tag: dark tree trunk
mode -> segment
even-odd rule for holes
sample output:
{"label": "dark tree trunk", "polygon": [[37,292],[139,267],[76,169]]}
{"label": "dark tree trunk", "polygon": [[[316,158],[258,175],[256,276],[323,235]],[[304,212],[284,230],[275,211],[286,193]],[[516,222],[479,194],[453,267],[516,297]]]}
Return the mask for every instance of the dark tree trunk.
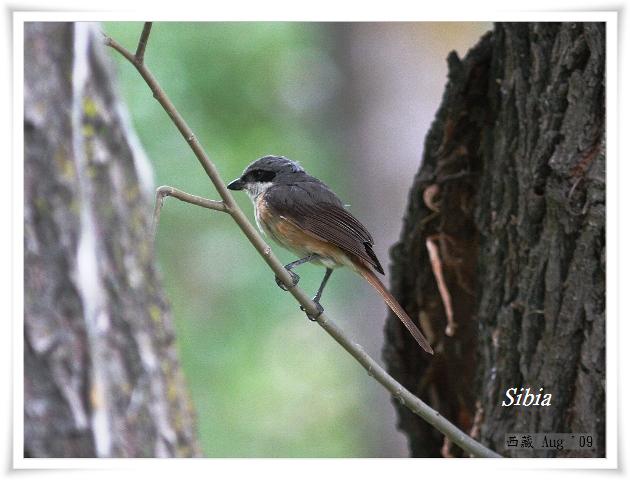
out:
{"label": "dark tree trunk", "polygon": [[[498,24],[461,61],[454,53],[449,56],[449,79],[440,109],[426,140],[423,162],[410,193],[401,241],[392,249],[392,291],[431,335],[437,354],[429,360],[402,330],[396,318],[388,318],[385,356],[391,373],[409,388],[486,445],[507,456],[605,456],[605,112],[604,108],[605,34],[604,24],[561,23]],[[505,450],[505,434],[514,432],[562,432],[595,434],[598,447],[591,451],[545,451]],[[399,426],[408,434],[413,456],[462,455],[457,448],[444,443],[441,434],[399,406]],[[457,327],[453,336],[445,335],[446,311],[428,257],[427,239],[437,245],[447,287],[451,297]],[[526,387],[552,394],[551,406],[501,407],[507,388]]]}
{"label": "dark tree trunk", "polygon": [[176,354],[171,316],[155,270],[150,232],[152,179],[150,169],[128,126],[110,75],[112,67],[105,57],[98,30],[85,24],[53,23],[27,23],[25,27],[25,199],[24,405],[24,455],[28,457],[123,457],[196,456],[198,451],[193,415]]}

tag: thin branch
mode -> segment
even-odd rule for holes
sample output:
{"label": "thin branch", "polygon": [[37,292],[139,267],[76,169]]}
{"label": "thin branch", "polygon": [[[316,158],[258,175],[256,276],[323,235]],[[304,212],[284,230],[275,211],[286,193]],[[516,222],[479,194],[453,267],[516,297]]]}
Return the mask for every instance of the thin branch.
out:
{"label": "thin branch", "polygon": [[[195,135],[161,88],[149,70],[141,63],[134,61],[136,57],[110,37],[106,37],[105,44],[116,50],[132,63],[152,90],[154,96],[166,111],[195,154],[223,200],[225,210],[233,219],[280,280],[287,286],[293,283],[289,273],[283,266],[260,235],[237,205],[215,167],[197,140]],[[377,380],[394,396],[409,409],[432,425],[464,450],[477,457],[501,457],[496,453],[470,437],[406,389],[392,377],[356,343],[349,338],[341,329],[330,320],[323,312],[316,321],[325,330]],[[307,294],[296,285],[288,290],[305,309],[307,313],[315,316],[319,314],[316,306]]]}
{"label": "thin branch", "polygon": [[156,199],[153,220],[153,234],[155,235],[164,201],[165,198],[170,196],[178,199],[182,201],[209,209],[227,213],[228,211],[224,202],[206,199],[206,198],[190,194],[176,188],[169,186],[159,186],[156,191]]}
{"label": "thin branch", "polygon": [[438,248],[432,238],[440,235],[435,235],[427,238],[426,245],[429,255],[431,265],[438,287],[439,292],[442,299],[446,314],[447,321],[447,325],[445,333],[449,336],[453,336],[457,327],[454,317],[451,298],[448,288],[445,281],[442,269],[442,264]]}
{"label": "thin branch", "polygon": [[152,22],[145,22],[138,44],[137,49],[135,55],[135,59],[137,63],[142,65],[144,62],[144,55],[145,51],[152,25]]}

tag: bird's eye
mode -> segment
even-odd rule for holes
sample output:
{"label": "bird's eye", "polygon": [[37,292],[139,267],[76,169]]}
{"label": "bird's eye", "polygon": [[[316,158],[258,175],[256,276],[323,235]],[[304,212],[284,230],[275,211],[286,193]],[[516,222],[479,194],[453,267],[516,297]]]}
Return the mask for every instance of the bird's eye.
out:
{"label": "bird's eye", "polygon": [[254,181],[261,182],[268,182],[272,180],[275,176],[275,173],[267,170],[255,170],[251,172],[251,175]]}

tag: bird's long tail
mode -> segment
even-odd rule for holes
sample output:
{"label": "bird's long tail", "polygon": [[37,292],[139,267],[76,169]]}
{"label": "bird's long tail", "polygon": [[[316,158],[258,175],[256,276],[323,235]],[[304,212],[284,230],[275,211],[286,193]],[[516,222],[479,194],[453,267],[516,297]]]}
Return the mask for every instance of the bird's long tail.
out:
{"label": "bird's long tail", "polygon": [[430,354],[434,354],[433,350],[428,341],[420,331],[397,301],[387,289],[376,275],[367,267],[357,268],[357,272],[367,280],[383,298],[387,304],[398,317],[417,342],[424,350]]}

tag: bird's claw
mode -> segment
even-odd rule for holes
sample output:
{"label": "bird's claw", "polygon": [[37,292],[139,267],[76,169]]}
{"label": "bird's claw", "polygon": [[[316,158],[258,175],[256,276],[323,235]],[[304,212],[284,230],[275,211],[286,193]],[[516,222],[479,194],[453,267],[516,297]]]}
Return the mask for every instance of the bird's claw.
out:
{"label": "bird's claw", "polygon": [[292,284],[288,289],[287,287],[280,279],[280,278],[276,276],[275,280],[277,284],[282,290],[287,291],[291,288],[296,286],[299,282],[300,278],[298,274],[295,273],[290,270],[286,270],[290,275],[292,279]]}
{"label": "bird's claw", "polygon": [[306,308],[304,306],[300,306],[300,309],[306,313],[308,319],[312,321],[317,321],[317,320],[321,315],[324,311],[324,309],[321,305],[317,300],[313,299],[313,301],[317,307],[318,313],[314,316],[306,312]]}

